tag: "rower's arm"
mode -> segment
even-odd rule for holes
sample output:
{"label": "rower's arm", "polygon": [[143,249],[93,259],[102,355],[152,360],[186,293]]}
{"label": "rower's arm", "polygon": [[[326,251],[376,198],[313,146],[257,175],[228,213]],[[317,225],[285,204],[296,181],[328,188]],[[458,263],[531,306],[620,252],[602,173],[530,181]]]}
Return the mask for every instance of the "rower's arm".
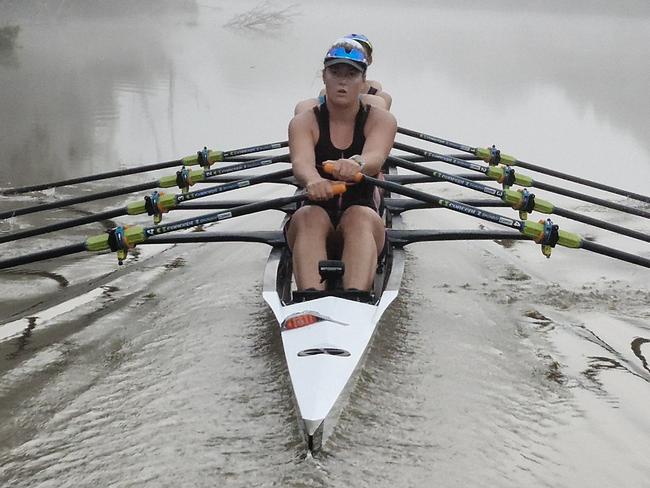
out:
{"label": "rower's arm", "polygon": [[392,96],[388,93],[382,90],[382,91],[375,95],[383,99],[386,105],[386,110],[390,110],[390,109],[392,105]]}
{"label": "rower's arm", "polygon": [[294,109],[294,115],[299,115],[299,114],[313,109],[313,107],[318,106],[319,102],[318,98],[312,98],[304,100],[297,103]]}
{"label": "rower's arm", "polygon": [[364,162],[363,173],[372,176],[377,175],[380,171],[392,148],[397,128],[397,123],[395,118],[391,113],[381,109],[373,108],[366,124],[365,131],[366,139],[361,156]]}
{"label": "rower's arm", "polygon": [[322,179],[316,169],[315,160],[315,153],[314,149],[315,145],[313,129],[314,117],[308,112],[304,112],[293,117],[289,125],[288,137],[291,162],[294,176],[302,187],[307,187],[308,184]]}

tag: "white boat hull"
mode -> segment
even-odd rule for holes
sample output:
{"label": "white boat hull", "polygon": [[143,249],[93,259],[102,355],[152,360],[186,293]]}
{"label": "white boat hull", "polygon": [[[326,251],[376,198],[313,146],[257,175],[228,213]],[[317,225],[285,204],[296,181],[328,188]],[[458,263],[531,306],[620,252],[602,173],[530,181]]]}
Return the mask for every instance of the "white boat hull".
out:
{"label": "white boat hull", "polygon": [[274,313],[281,327],[287,317],[305,314],[322,318],[319,322],[291,329],[284,327],[281,333],[284,352],[297,406],[304,424],[306,434],[314,445],[313,437],[334,409],[364,356],[382,314],[397,295],[397,291],[386,291],[377,305],[356,302],[336,297],[325,297],[284,306],[280,302],[278,294],[273,292],[264,292],[264,297]]}
{"label": "white boat hull", "polygon": [[[301,423],[310,450],[318,451],[333,429],[341,407],[362,363],[382,315],[397,296],[404,267],[403,249],[391,249],[383,269],[378,270],[375,282],[374,295],[379,298],[370,304],[336,296],[325,296],[301,302],[291,303],[291,259],[287,251],[279,247],[273,249],[269,257],[265,273],[263,297],[273,312],[281,329],[281,336],[288,370]],[[401,218],[392,217],[393,228],[401,228]]]}

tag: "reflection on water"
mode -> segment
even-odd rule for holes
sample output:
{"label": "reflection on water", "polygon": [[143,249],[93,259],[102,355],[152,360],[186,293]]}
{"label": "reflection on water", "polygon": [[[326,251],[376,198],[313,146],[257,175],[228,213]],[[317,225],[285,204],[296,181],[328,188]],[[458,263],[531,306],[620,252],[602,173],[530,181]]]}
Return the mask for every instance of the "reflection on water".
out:
{"label": "reflection on water", "polygon": [[124,97],[122,93],[132,93],[143,102],[146,117],[146,95],[156,90],[167,91],[169,58],[156,45],[164,40],[165,30],[154,22],[146,26],[94,21],[70,21],[62,24],[41,26],[25,25],[21,31],[18,68],[1,70],[3,96],[0,100],[2,114],[12,114],[11,119],[4,121],[0,142],[2,149],[1,180],[16,185],[68,177],[116,168],[117,152],[113,146],[120,114],[120,104]]}

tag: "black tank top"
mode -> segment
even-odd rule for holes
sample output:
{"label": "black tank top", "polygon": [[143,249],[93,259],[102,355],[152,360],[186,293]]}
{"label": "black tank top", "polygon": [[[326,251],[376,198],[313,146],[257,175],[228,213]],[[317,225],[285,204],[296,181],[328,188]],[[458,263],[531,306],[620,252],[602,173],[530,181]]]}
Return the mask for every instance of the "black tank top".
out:
{"label": "black tank top", "polygon": [[319,131],[319,138],[315,147],[315,154],[317,169],[322,176],[326,177],[322,169],[322,163],[327,160],[336,160],[353,156],[362,153],[365,142],[365,137],[364,130],[368,115],[370,111],[370,106],[366,106],[359,102],[359,109],[355,121],[353,139],[351,145],[344,149],[335,148],[331,140],[329,114],[326,102],[313,108],[318,123]]}
{"label": "black tank top", "polygon": [[[353,156],[362,153],[365,142],[364,129],[371,107],[359,102],[359,110],[356,116],[352,143],[345,149],[336,148],[331,140],[329,114],[326,103],[314,107],[313,110],[317,120],[319,129],[319,137],[315,147],[316,167],[322,178],[333,180],[332,176],[324,172],[322,168],[322,162],[329,160],[336,160]],[[349,186],[346,192],[340,197],[336,197],[326,203],[326,207],[335,206],[342,210],[352,205],[362,205],[376,208],[374,201],[374,187],[366,182],[362,182],[357,184]]]}

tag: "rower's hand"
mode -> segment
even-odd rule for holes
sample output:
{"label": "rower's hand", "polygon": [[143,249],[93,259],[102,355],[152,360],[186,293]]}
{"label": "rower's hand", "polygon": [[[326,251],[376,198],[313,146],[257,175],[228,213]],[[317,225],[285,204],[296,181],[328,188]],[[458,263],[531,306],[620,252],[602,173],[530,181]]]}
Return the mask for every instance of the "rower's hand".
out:
{"label": "rower's hand", "polygon": [[338,180],[348,182],[356,182],[356,176],[360,171],[360,165],[355,161],[351,159],[341,159],[334,161],[330,160],[323,163],[331,163],[333,167],[332,176]]}
{"label": "rower's hand", "polygon": [[305,187],[308,195],[308,198],[313,201],[325,201],[330,199],[334,197],[334,192],[332,188],[332,181],[325,179],[321,178],[307,183]]}

